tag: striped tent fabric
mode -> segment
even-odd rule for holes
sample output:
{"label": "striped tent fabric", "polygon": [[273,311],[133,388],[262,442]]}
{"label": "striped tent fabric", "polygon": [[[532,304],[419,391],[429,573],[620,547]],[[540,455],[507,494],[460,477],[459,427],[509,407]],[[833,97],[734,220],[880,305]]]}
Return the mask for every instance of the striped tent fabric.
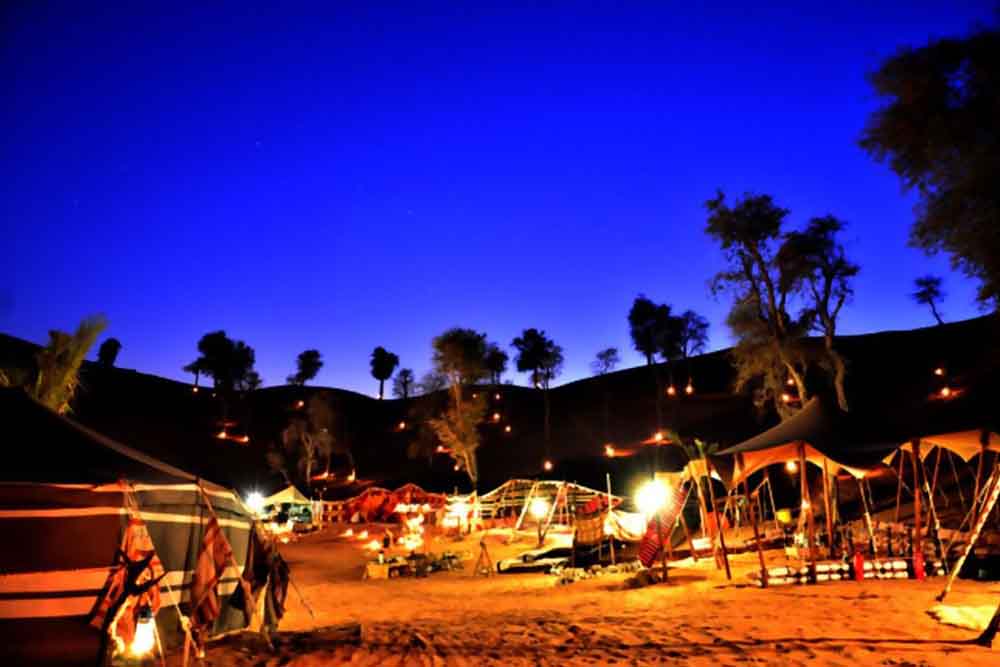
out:
{"label": "striped tent fabric", "polygon": [[226,566],[218,580],[219,614],[208,629],[210,635],[246,626],[246,616],[229,601],[239,582],[253,526],[252,516],[234,492],[199,479],[100,435],[48,410],[18,390],[0,390],[0,419],[14,436],[5,441],[12,458],[0,470],[0,524],[5,546],[0,551],[0,665],[95,665],[101,645],[101,631],[90,624],[106,585],[116,572],[118,549],[145,551],[145,539],[132,520],[139,518],[165,573],[160,583],[161,608],[156,618],[161,638],[169,646],[182,641],[176,603],[189,616],[193,575],[210,516],[203,493],[211,499],[221,532],[232,547],[237,566]]}

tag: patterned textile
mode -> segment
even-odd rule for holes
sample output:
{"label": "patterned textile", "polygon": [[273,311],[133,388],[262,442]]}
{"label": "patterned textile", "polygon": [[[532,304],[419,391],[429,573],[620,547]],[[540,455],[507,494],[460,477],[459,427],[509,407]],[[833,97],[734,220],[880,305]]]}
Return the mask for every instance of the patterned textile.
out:
{"label": "patterned textile", "polygon": [[645,534],[640,544],[639,555],[640,562],[646,567],[650,567],[657,559],[663,547],[661,543],[661,536],[664,544],[670,540],[674,527],[685,504],[689,492],[688,488],[667,487],[671,489],[669,496],[670,501],[658,514],[649,520]]}
{"label": "patterned textile", "polygon": [[205,629],[213,623],[220,613],[220,602],[217,590],[217,585],[228,562],[232,560],[232,550],[221,529],[216,518],[212,517],[207,524],[195,568],[191,584],[192,611],[191,616],[193,625],[200,630]]}
{"label": "patterned textile", "polygon": [[591,517],[577,518],[575,524],[575,530],[574,543],[581,545],[592,545],[600,543],[604,537],[604,529],[606,514],[602,512]]}
{"label": "patterned textile", "polygon": [[[129,519],[116,560],[91,619],[90,624],[94,627],[103,629],[110,620],[108,614],[128,591],[129,584],[136,586],[160,577],[164,574],[163,566],[154,548],[146,526],[137,513]],[[155,585],[136,598],[126,600],[113,629],[113,634],[127,644],[131,641],[134,636],[138,612],[146,605],[150,606],[155,616],[161,605],[159,586]],[[147,567],[143,569],[133,581],[129,582],[128,565],[143,560],[152,555]]]}

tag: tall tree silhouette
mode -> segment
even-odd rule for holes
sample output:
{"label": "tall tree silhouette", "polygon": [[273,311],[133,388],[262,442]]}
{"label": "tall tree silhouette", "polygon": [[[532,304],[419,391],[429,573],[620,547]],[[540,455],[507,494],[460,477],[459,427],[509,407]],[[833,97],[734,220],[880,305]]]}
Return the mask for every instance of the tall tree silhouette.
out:
{"label": "tall tree silhouette", "polygon": [[508,357],[507,353],[494,343],[488,343],[485,359],[485,367],[489,374],[491,384],[495,386],[500,384],[502,375],[506,371],[508,362]]}
{"label": "tall tree silhouette", "polygon": [[708,341],[709,321],[694,311],[689,309],[683,312],[676,321],[679,352],[683,359],[705,351]]}
{"label": "tall tree silhouette", "polygon": [[912,298],[919,304],[928,306],[937,322],[940,326],[945,323],[937,308],[937,304],[943,299],[945,295],[942,289],[942,278],[937,276],[927,275],[915,279],[916,292],[912,293]]}
{"label": "tall tree silhouette", "polygon": [[532,384],[543,391],[545,454],[549,457],[551,436],[549,391],[551,381],[561,373],[564,360],[562,348],[546,336],[544,331],[533,328],[524,329],[521,336],[513,338],[512,345],[517,351],[515,361],[518,372],[530,372]]}
{"label": "tall tree silhouette", "polygon": [[449,404],[440,417],[428,420],[427,424],[437,439],[455,461],[456,469],[464,470],[475,488],[478,482],[477,450],[480,444],[479,426],[485,412],[486,402],[481,394],[474,398],[466,396],[465,387],[474,383],[486,376],[485,357],[487,348],[486,335],[467,328],[451,328],[432,340],[434,372],[442,377],[447,378],[449,390]]}
{"label": "tall tree silhouette", "polygon": [[304,386],[306,382],[315,378],[324,364],[320,352],[315,349],[308,349],[299,354],[297,358],[297,371],[293,374],[287,377],[287,383],[300,386]]}
{"label": "tall tree silhouette", "polygon": [[[597,352],[595,356],[595,360],[591,362],[591,368],[594,375],[601,376],[605,375],[613,371],[620,362],[619,353],[617,347],[608,347]],[[606,382],[602,382],[603,388],[602,418],[603,422],[603,433],[605,442],[611,441],[610,426],[610,402],[611,394]]]}
{"label": "tall tree silhouette", "polygon": [[397,398],[408,399],[412,389],[415,384],[415,377],[412,369],[404,368],[398,371],[394,377],[392,391]]}
{"label": "tall tree silhouette", "polygon": [[371,355],[370,362],[371,373],[374,378],[379,381],[379,399],[384,398],[384,382],[391,377],[395,369],[399,364],[399,357],[380,346],[374,349]]}
{"label": "tall tree silhouette", "polygon": [[[254,382],[254,378],[249,374],[254,373],[255,351],[244,342],[229,338],[222,329],[204,335],[198,342],[199,357],[183,369],[187,371],[196,373],[196,379],[201,373],[212,377],[214,387],[221,400],[222,416],[224,422],[229,412],[229,405],[237,390],[245,391],[250,383]],[[259,375],[255,381],[259,383]]]}
{"label": "tall tree silhouette", "polygon": [[984,305],[1000,306],[1000,190],[996,185],[1000,167],[1000,39],[1000,30],[993,26],[960,39],[940,39],[919,48],[906,48],[889,57],[870,78],[876,93],[887,102],[871,115],[860,143],[876,160],[887,162],[906,188],[915,191],[919,197],[910,243],[929,252],[943,251],[950,255],[952,265],[979,282],[978,300]]}
{"label": "tall tree silhouette", "polygon": [[809,356],[801,341],[810,328],[814,312],[805,312],[793,318],[788,311],[803,285],[802,262],[788,264],[777,261],[778,249],[788,211],[776,205],[769,195],[746,195],[730,206],[721,192],[706,203],[708,214],[706,233],[720,244],[729,265],[712,280],[712,293],[730,292],[735,300],[726,321],[738,342],[732,352],[737,371],[736,388],[740,390],[755,385],[754,398],[759,407],[770,402],[784,419],[797,409],[780,399],[787,378],[791,379],[803,403],[809,398],[804,378]]}
{"label": "tall tree silhouette", "polygon": [[859,267],[847,259],[846,252],[836,237],[846,227],[845,223],[833,216],[811,218],[805,230],[786,233],[779,251],[777,261],[787,282],[802,281],[807,303],[804,316],[813,318],[813,328],[823,336],[826,359],[820,364],[830,370],[839,404],[842,410],[848,411],[848,403],[845,390],[846,362],[834,345],[838,318],[843,307],[853,295],[852,279],[859,273]]}
{"label": "tall tree silhouette", "polygon": [[655,392],[656,430],[663,429],[663,417],[662,402],[664,391],[660,369],[655,363],[656,354],[661,354],[664,359],[674,358],[677,329],[677,320],[672,316],[670,306],[666,304],[656,304],[640,293],[634,301],[628,315],[628,321],[634,348],[645,356],[647,364],[653,373]]}
{"label": "tall tree silhouette", "polygon": [[117,338],[112,337],[103,341],[98,351],[98,364],[105,368],[112,368],[122,347],[122,345]]}

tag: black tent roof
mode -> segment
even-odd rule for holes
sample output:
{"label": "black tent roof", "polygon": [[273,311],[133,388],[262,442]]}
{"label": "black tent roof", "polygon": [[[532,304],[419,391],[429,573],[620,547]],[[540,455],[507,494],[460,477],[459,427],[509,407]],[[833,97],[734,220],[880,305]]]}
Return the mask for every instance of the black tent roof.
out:
{"label": "black tent roof", "polygon": [[124,478],[132,482],[161,483],[192,483],[198,481],[197,477],[99,434],[43,406],[20,389],[2,388],[0,392],[0,422],[5,432],[4,445],[8,455],[0,471],[0,482],[73,483],[95,484],[112,483]]}

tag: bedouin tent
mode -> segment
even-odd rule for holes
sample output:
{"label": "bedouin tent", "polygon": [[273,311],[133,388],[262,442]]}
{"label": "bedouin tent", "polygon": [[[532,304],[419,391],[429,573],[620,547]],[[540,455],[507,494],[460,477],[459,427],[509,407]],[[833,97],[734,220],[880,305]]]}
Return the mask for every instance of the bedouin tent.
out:
{"label": "bedouin tent", "polygon": [[311,501],[307,498],[294,486],[291,485],[286,488],[264,499],[262,503],[262,507],[276,506],[284,504],[305,505],[312,505]]}
{"label": "bedouin tent", "polygon": [[17,389],[0,389],[0,422],[4,430],[5,463],[0,468],[0,531],[5,546],[0,551],[0,665],[97,665],[102,633],[89,624],[120,546],[129,515],[125,502],[134,499],[165,573],[160,585],[161,607],[156,619],[162,641],[172,645],[182,639],[174,602],[189,604],[192,575],[210,513],[202,493],[209,498],[223,533],[233,551],[236,564],[225,569],[217,589],[222,611],[209,629],[210,635],[246,626],[245,614],[229,604],[245,561],[252,529],[251,515],[234,492],[198,478],[109,439],[49,410]]}

